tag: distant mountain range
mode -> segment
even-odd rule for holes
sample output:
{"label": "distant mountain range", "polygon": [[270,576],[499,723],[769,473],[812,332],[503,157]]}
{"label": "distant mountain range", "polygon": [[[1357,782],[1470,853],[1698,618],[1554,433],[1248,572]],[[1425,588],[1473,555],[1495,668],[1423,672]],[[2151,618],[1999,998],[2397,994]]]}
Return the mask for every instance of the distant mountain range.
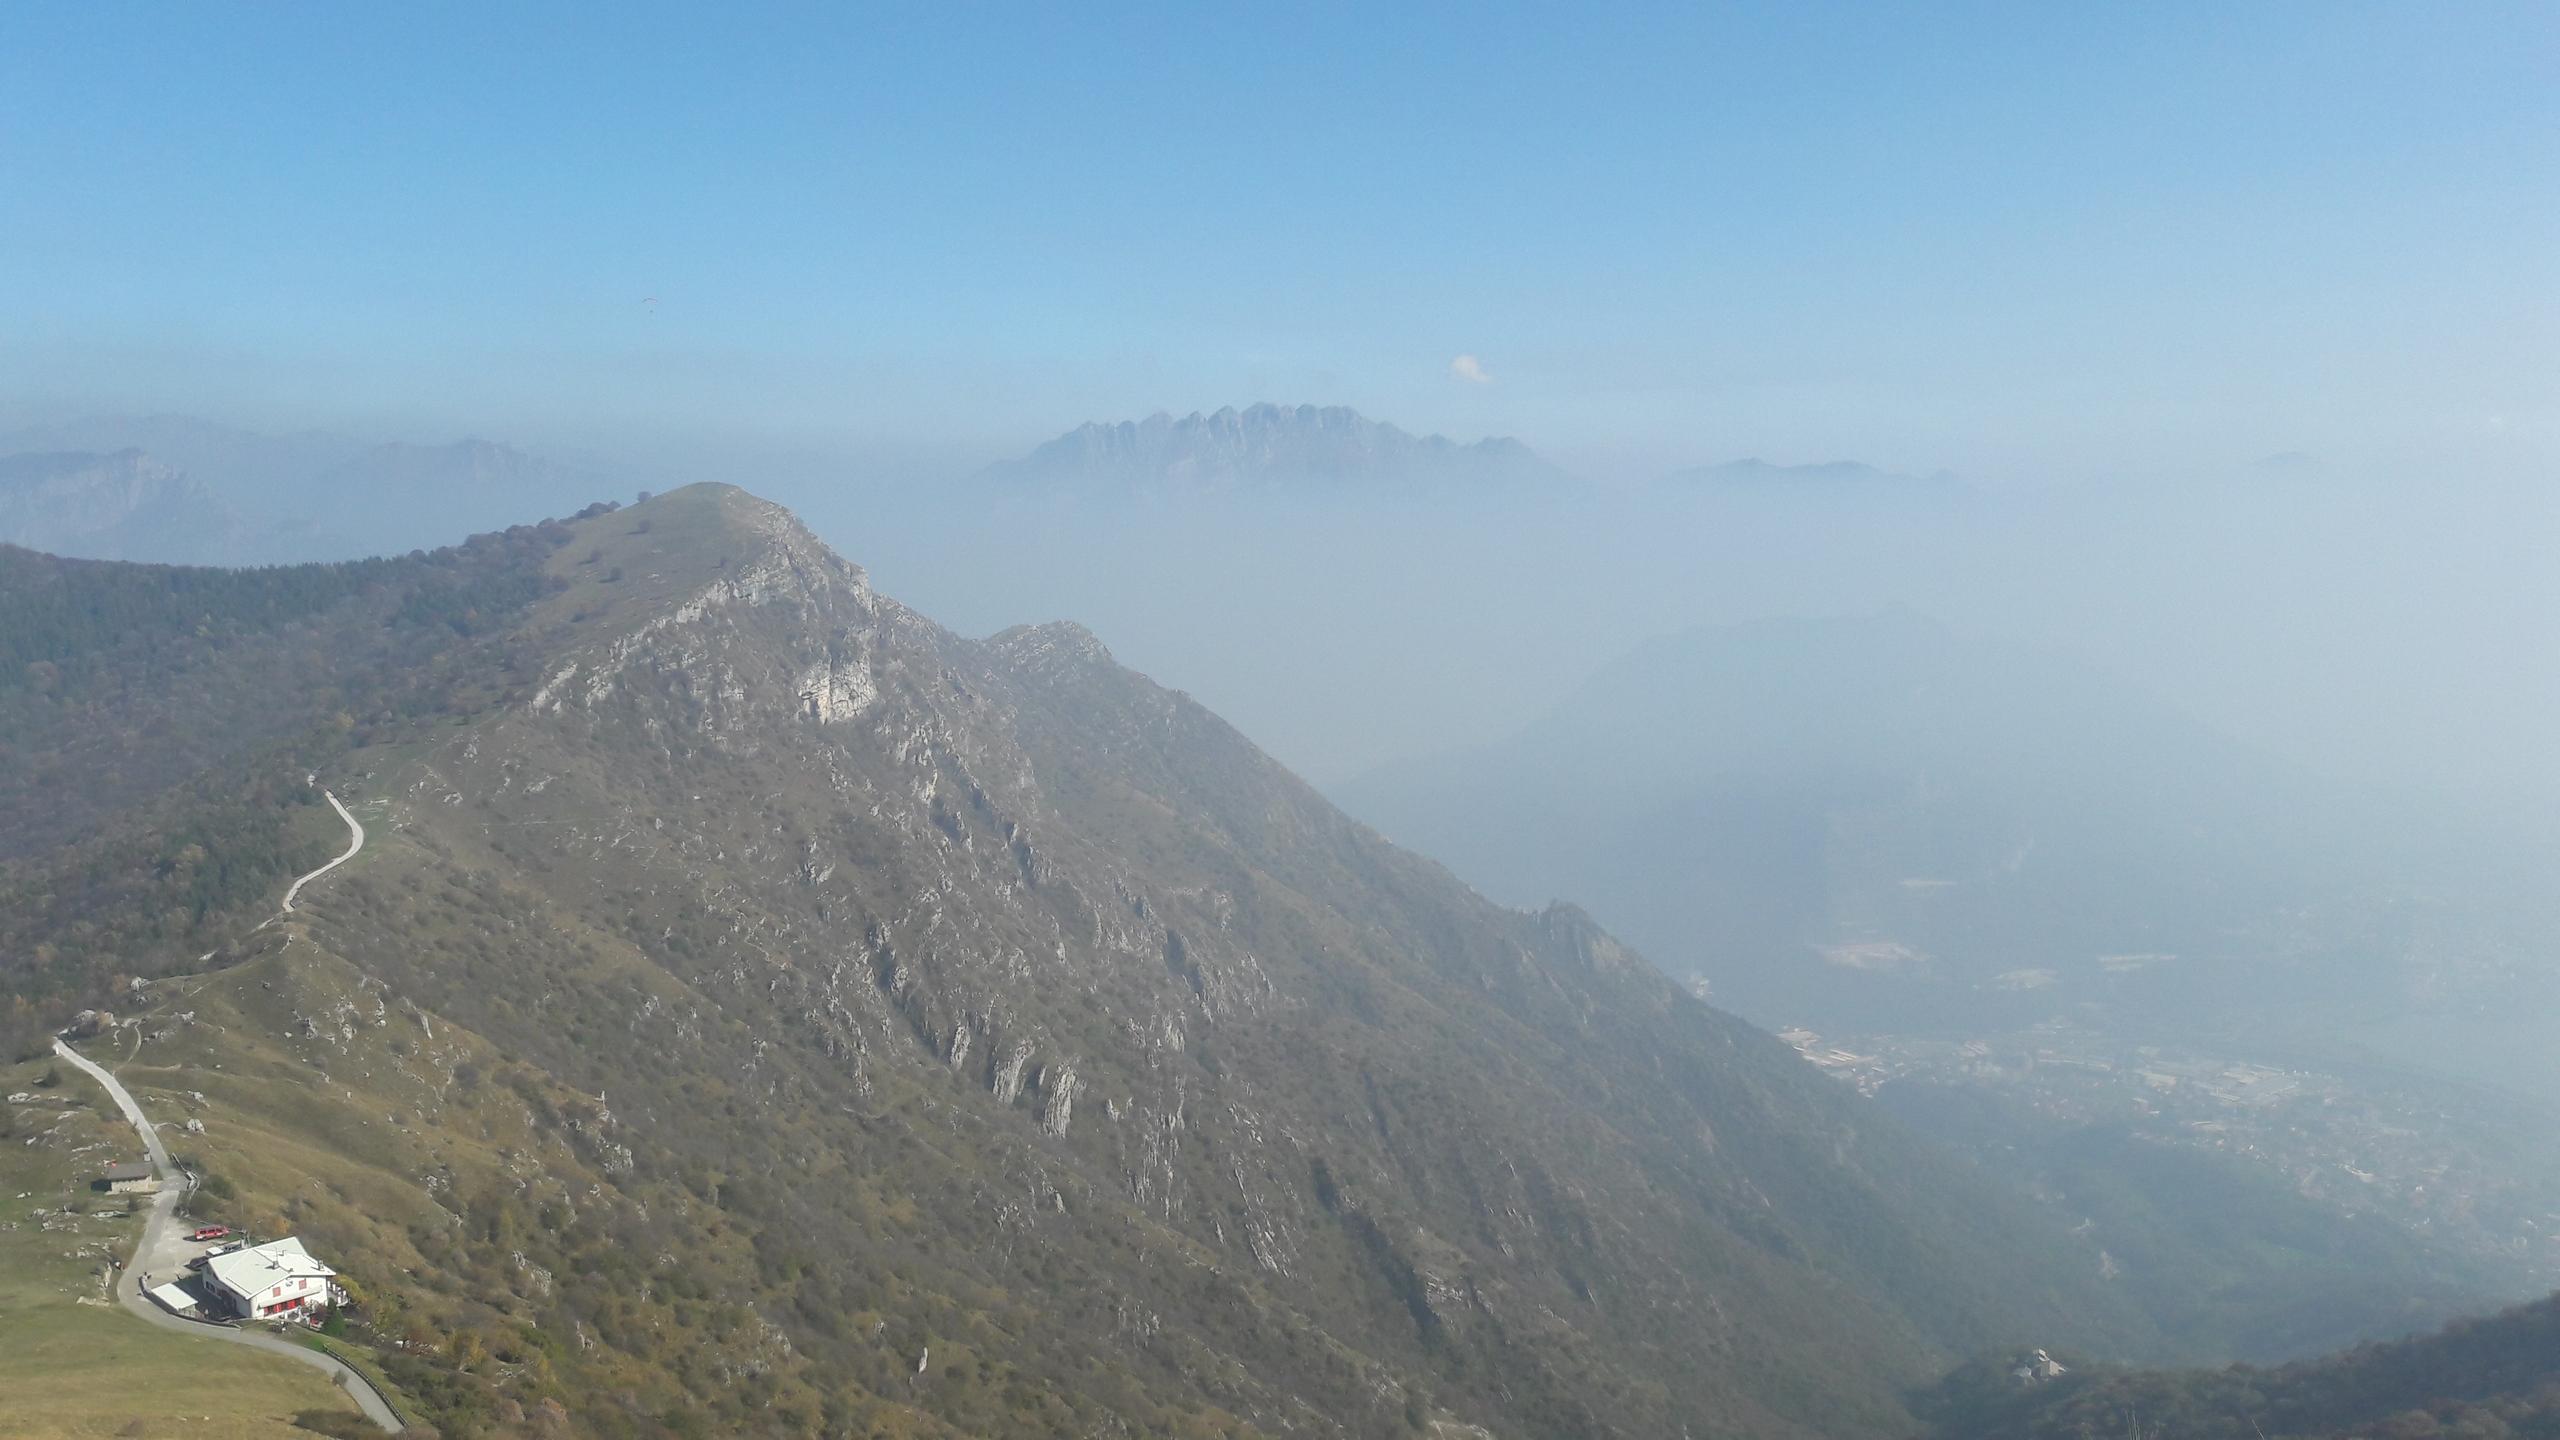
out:
{"label": "distant mountain range", "polygon": [[0,435],[0,542],[79,557],[172,563],[279,563],[399,552],[415,546],[415,536],[482,532],[572,509],[621,488],[619,481],[477,438],[443,444],[375,443],[318,431],[273,437],[178,415],[63,423]]}
{"label": "distant mountain range", "polygon": [[1565,483],[1565,473],[1514,438],[1495,437],[1464,444],[1439,435],[1418,436],[1345,407],[1258,405],[1176,417],[1160,412],[1142,421],[1084,424],[1018,459],[990,467],[980,479],[1016,491],[1135,497],[1313,488],[1326,491],[1472,492],[1532,489]]}
{"label": "distant mountain range", "polygon": [[[1083,424],[1023,456],[988,467],[979,480],[1010,490],[1059,494],[1145,496],[1278,492],[1347,493],[1531,493],[1573,483],[1567,473],[1515,438],[1494,436],[1465,444],[1440,435],[1419,436],[1346,407],[1262,404],[1183,416],[1160,412],[1144,420]],[[1785,465],[1749,458],[1680,470],[1662,478],[1662,487],[1675,491],[1804,496],[1955,497],[1969,489],[1952,471],[1905,474],[1850,460]]]}
{"label": "distant mountain range", "polygon": [[135,448],[106,453],[86,451],[38,451],[0,456],[0,540],[52,553],[208,564],[235,563],[248,557],[252,547],[238,512],[191,477]]}
{"label": "distant mountain range", "polygon": [[[631,487],[601,466],[566,463],[477,437],[438,444],[382,443],[320,429],[271,435],[188,416],[166,414],[53,423],[0,432],[0,542],[86,558],[197,564],[287,563],[396,552],[422,534],[469,534],[572,509]],[[1176,417],[1162,411],[1143,420],[1084,424],[945,493],[947,498],[1126,502],[1251,497],[1431,499],[1517,498],[1582,494],[1572,476],[1516,438],[1496,436],[1468,442],[1414,433],[1342,406],[1260,404]],[[1658,482],[1654,495],[1941,502],[1970,492],[1948,471],[1908,476],[1850,460],[1789,466],[1748,459],[1678,471]]]}
{"label": "distant mountain range", "polygon": [[249,493],[294,477],[309,475],[363,453],[370,441],[318,429],[271,435],[186,415],[157,414],[142,416],[103,416],[30,426],[0,434],[0,454],[27,452],[116,452],[133,448],[217,491]]}
{"label": "distant mountain range", "polygon": [[622,490],[619,480],[486,440],[472,438],[441,444],[391,443],[371,446],[312,475],[299,486],[299,506],[322,534],[354,544],[354,553],[389,552],[416,535],[482,531],[564,512]]}

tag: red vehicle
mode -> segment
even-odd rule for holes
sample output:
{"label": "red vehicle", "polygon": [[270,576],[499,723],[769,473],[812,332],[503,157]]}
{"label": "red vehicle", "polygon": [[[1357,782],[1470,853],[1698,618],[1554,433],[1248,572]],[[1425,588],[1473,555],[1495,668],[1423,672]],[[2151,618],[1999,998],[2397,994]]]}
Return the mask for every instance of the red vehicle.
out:
{"label": "red vehicle", "polygon": [[231,1233],[230,1226],[217,1224],[202,1226],[192,1232],[190,1239],[194,1241],[207,1241],[218,1240],[228,1237]]}

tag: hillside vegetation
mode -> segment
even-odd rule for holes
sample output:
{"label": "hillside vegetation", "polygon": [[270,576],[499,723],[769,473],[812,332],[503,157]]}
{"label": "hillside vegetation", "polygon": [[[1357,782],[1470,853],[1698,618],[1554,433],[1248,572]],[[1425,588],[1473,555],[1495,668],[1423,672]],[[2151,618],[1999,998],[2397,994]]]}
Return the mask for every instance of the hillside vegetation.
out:
{"label": "hillside vegetation", "polygon": [[436,553],[334,564],[219,570],[67,560],[0,545],[0,869],[0,938],[10,999],[0,1010],[0,1059],[34,1052],[44,1031],[78,1005],[113,1005],[126,982],[190,963],[259,919],[284,879],[332,851],[339,829],[304,776],[409,726],[463,717],[505,700],[525,652],[505,643],[504,627],[557,582],[541,567],[570,531],[556,522],[484,536]]}
{"label": "hillside vegetation", "polygon": [[[2079,1240],[1926,1147],[1768,1036],[1697,1002],[1570,907],[1506,911],[1348,820],[1200,707],[1123,669],[1073,625],[961,639],[888,600],[779,510],[728,487],[704,486],[356,574],[293,573],[291,603],[251,587],[199,628],[166,593],[227,593],[147,567],[95,567],[78,581],[182,643],[163,661],[62,640],[51,657],[114,742],[90,752],[63,740],[24,784],[66,796],[120,773],[101,808],[9,861],[12,980],[33,1023],[110,1001],[126,1077],[157,1115],[196,1120],[214,1200],[339,1258],[366,1302],[350,1336],[446,1434],[1388,1435],[1475,1424],[1497,1435],[1894,1435],[1911,1425],[1902,1397],[1960,1353],[2030,1340],[2140,1358],[2163,1353],[2156,1326]],[[264,928],[286,875],[340,842],[305,773],[359,808],[365,852]],[[193,767],[157,756],[148,734],[182,681],[207,695]],[[235,843],[251,860],[199,897],[185,887]]]}
{"label": "hillside vegetation", "polygon": [[1949,1377],[1922,1406],[1945,1440],[2100,1440],[2166,1437],[2193,1440],[2539,1440],[2560,1435],[2560,1296],[2486,1318],[2456,1323],[2433,1335],[2394,1343],[2364,1345],[2325,1359],[2271,1368],[2144,1372],[2087,1364],[2041,1384],[2020,1384],[2006,1360],[1971,1363]]}

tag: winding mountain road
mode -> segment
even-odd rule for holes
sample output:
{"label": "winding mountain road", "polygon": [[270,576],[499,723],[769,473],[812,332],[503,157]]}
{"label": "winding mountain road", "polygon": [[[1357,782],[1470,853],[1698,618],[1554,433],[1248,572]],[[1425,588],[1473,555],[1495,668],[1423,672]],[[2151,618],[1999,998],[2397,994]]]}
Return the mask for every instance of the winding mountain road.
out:
{"label": "winding mountain road", "polygon": [[[143,1277],[159,1254],[172,1253],[167,1245],[179,1203],[192,1190],[193,1178],[181,1172],[136,1100],[114,1075],[57,1038],[53,1047],[55,1054],[98,1081],[139,1135],[161,1187],[152,1200],[130,1261],[117,1276],[115,1295],[122,1307],[160,1328],[280,1354],[328,1373],[373,1424],[390,1433],[405,1427],[381,1394],[357,1371],[328,1355],[264,1332],[231,1328],[183,1319],[164,1310],[144,1293]],[[353,841],[345,853],[296,880],[287,893],[283,909],[289,912],[302,886],[353,857],[363,846],[364,830],[333,794],[324,793],[352,831]]]}
{"label": "winding mountain road", "polygon": [[295,902],[304,886],[353,858],[363,848],[366,836],[362,826],[332,792],[323,790],[324,796],[351,831],[351,843],[345,852],[313,871],[299,877],[288,888],[281,907],[282,912],[291,913],[295,908]]}

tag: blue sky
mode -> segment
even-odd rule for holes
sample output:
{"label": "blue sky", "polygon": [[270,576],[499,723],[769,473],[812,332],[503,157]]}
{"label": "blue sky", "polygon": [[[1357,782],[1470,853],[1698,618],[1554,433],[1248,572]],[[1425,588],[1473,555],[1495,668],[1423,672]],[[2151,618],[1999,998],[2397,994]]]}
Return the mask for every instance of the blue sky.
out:
{"label": "blue sky", "polygon": [[2150,478],[2302,450],[2339,465],[2547,470],[2560,455],[2560,8],[2288,4],[2239,6],[1219,7],[772,7],[12,6],[0,18],[0,392],[22,409],[183,409],[256,423],[462,429],[602,447],[688,437],[796,445],[927,470],[980,463],[1080,421],[1269,399],[1349,403],[1417,429],[1512,433],[1591,471],[1631,471],[1753,454],[1958,469],[1997,480]]}

